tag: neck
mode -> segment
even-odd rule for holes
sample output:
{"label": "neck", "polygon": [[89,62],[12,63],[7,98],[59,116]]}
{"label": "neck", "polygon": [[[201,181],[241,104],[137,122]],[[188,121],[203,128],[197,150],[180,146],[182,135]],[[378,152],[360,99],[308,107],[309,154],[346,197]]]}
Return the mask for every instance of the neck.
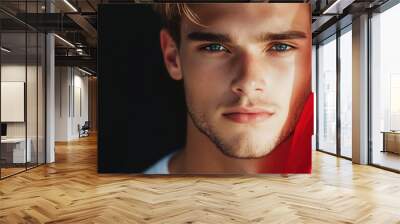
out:
{"label": "neck", "polygon": [[[190,118],[188,118],[186,144],[184,148],[171,159],[170,168],[171,173],[216,174],[222,173],[249,174],[253,174],[263,172],[267,172],[275,169],[277,165],[276,160],[273,155],[278,151],[283,151],[276,148],[268,155],[260,158],[252,159],[240,159],[231,157],[224,154],[221,151],[208,137],[197,129]],[[279,145],[279,148],[288,149],[290,145],[290,141],[285,141]]]}

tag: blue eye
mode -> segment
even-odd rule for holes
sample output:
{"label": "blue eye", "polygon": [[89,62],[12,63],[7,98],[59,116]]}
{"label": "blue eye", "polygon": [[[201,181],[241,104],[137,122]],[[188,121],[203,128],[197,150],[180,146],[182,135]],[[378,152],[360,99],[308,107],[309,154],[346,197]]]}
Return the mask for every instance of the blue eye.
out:
{"label": "blue eye", "polygon": [[225,47],[219,44],[210,44],[202,48],[205,50],[208,51],[213,52],[228,51]]}
{"label": "blue eye", "polygon": [[276,44],[272,46],[271,50],[273,51],[282,52],[290,50],[294,47],[291,46],[286,44]]}

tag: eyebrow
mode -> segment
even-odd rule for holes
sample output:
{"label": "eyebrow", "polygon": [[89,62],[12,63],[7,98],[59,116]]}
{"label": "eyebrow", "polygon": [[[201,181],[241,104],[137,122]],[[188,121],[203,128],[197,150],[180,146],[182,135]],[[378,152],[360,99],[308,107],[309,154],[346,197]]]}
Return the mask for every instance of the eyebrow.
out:
{"label": "eyebrow", "polygon": [[190,40],[197,41],[201,41],[218,42],[231,42],[232,38],[229,35],[225,34],[216,33],[204,32],[192,32],[188,34],[187,37]]}
{"label": "eyebrow", "polygon": [[[278,33],[273,33],[269,32],[263,33],[257,37],[256,36],[256,41],[259,42],[273,41],[280,40],[299,39],[303,39],[307,37],[306,33],[301,31],[288,31],[284,32]],[[226,34],[219,33],[203,32],[192,32],[187,35],[188,40],[199,41],[220,42],[233,42],[232,39],[233,39],[230,35]]]}
{"label": "eyebrow", "polygon": [[257,38],[257,41],[261,42],[270,41],[282,40],[297,39],[303,39],[307,37],[306,33],[301,31],[285,31],[287,32],[277,33],[270,33],[268,32],[261,35]]}

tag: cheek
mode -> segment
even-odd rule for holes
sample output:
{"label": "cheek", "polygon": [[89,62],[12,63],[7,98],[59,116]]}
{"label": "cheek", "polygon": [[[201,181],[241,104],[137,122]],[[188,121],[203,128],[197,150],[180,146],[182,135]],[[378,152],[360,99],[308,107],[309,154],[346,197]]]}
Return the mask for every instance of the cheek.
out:
{"label": "cheek", "polygon": [[269,69],[267,69],[267,72],[270,73],[269,78],[267,78],[267,95],[272,101],[278,105],[283,109],[287,110],[289,106],[290,100],[293,92],[294,82],[296,74],[295,63],[295,55],[287,57],[271,59],[269,62]]}
{"label": "cheek", "polygon": [[293,97],[297,104],[298,103],[303,102],[308,95],[311,91],[311,56],[308,51],[307,51],[302,54],[296,57],[294,64],[295,64],[295,77],[293,85]]}
{"label": "cheek", "polygon": [[281,61],[275,63],[275,69],[281,71],[280,77],[276,76],[276,83],[280,83],[276,86],[281,86],[281,93],[277,97],[281,101],[276,103],[278,103],[285,113],[288,120],[296,118],[292,116],[297,116],[297,114],[302,107],[308,95],[311,90],[311,60],[309,56],[306,51],[298,54],[295,54],[291,57]]}
{"label": "cheek", "polygon": [[216,108],[221,100],[219,98],[223,96],[229,84],[227,74],[228,73],[227,68],[221,60],[218,60],[201,57],[197,55],[191,54],[191,57],[182,57],[181,65],[182,65],[183,80],[185,85],[185,91],[188,99],[193,106],[202,110],[207,110],[207,108]]}

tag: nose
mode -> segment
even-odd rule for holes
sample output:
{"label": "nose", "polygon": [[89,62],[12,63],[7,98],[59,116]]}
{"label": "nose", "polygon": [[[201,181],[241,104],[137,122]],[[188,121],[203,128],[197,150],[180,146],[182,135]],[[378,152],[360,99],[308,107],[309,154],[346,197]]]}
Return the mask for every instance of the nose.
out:
{"label": "nose", "polygon": [[262,59],[252,55],[248,53],[244,53],[239,57],[237,59],[237,69],[236,75],[231,84],[232,91],[239,96],[248,95],[261,94],[265,92],[266,83],[265,76],[265,70],[262,65]]}

